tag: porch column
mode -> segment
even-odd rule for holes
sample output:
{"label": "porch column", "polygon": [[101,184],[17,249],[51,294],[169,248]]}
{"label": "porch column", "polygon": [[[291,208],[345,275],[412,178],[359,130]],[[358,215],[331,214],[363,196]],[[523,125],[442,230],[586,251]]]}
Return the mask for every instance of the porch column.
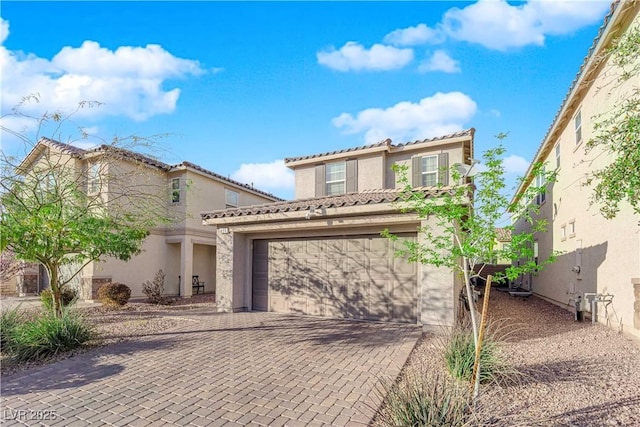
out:
{"label": "porch column", "polygon": [[180,296],[188,298],[192,297],[192,286],[193,264],[193,243],[191,238],[185,236],[181,243],[181,255],[180,274],[181,278],[180,285]]}

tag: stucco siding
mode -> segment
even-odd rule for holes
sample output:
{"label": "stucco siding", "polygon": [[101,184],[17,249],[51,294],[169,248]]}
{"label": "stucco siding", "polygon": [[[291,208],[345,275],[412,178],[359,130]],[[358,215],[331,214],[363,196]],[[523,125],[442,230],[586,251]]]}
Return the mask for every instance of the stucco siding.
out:
{"label": "stucco siding", "polygon": [[[540,257],[545,258],[554,250],[562,252],[557,261],[532,278],[534,292],[558,304],[572,309],[574,298],[585,293],[608,293],[614,295],[613,302],[605,314],[604,305],[600,304],[598,320],[615,328],[640,337],[640,325],[634,328],[634,291],[632,279],[640,277],[640,225],[637,217],[626,202],[620,205],[621,209],[615,218],[608,220],[601,215],[597,206],[590,205],[593,188],[585,185],[588,175],[595,170],[605,168],[613,159],[612,155],[597,148],[588,153],[585,149],[586,144],[593,136],[593,125],[600,114],[608,114],[621,99],[640,83],[637,77],[621,85],[614,85],[616,74],[608,62],[599,67],[597,76],[586,91],[570,103],[559,123],[558,129],[547,142],[542,158],[551,170],[556,168],[556,146],[559,147],[560,163],[557,173],[557,182],[549,188],[541,214],[549,223],[548,231],[537,235]],[[576,143],[575,116],[579,110],[582,118],[582,140]],[[640,20],[636,14],[633,25],[640,25]],[[518,230],[527,229],[525,224],[517,224]],[[580,273],[575,271],[574,267],[580,267]]]}

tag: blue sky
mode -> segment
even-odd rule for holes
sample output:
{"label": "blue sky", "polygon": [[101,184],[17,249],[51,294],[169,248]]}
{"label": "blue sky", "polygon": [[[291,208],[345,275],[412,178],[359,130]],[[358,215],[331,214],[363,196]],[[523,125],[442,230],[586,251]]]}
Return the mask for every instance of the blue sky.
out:
{"label": "blue sky", "polygon": [[[522,173],[535,153],[590,46],[610,5],[605,1],[567,1],[510,2],[485,0],[478,2],[219,2],[2,2],[0,59],[2,124],[11,129],[34,133],[34,123],[6,116],[23,96],[39,92],[41,102],[25,104],[22,111],[37,116],[46,111],[71,111],[79,101],[100,100],[102,107],[82,110],[73,119],[96,137],[169,134],[161,140],[161,159],[171,164],[186,160],[289,199],[293,196],[293,176],[283,165],[282,159],[373,143],[389,137],[396,143],[436,136],[471,127],[476,127],[476,157],[495,144],[494,134],[508,132],[506,165],[511,177]],[[1,133],[4,152],[15,152],[17,142],[5,132]]]}

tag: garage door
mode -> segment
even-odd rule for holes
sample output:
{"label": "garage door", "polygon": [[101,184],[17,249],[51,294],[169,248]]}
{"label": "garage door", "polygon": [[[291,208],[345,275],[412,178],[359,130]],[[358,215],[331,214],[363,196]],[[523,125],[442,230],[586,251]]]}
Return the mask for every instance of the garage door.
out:
{"label": "garage door", "polygon": [[[253,259],[253,309],[287,313],[297,313],[330,317],[378,320],[415,323],[417,319],[417,267],[393,255],[398,244],[376,235],[344,238],[318,238],[287,240],[254,240]],[[415,235],[408,235],[401,238],[415,240]]]}

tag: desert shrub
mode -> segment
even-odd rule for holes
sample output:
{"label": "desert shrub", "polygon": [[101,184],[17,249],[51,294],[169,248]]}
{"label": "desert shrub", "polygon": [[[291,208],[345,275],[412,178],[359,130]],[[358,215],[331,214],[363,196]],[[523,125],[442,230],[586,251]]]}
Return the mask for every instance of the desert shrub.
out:
{"label": "desert shrub", "polygon": [[33,319],[20,324],[15,327],[11,336],[11,343],[8,354],[13,359],[19,362],[25,362],[39,360],[67,351],[77,348],[95,336],[93,329],[81,315],[68,309],[63,310],[62,314],[59,318],[53,311],[45,311]]}
{"label": "desert shrub", "polygon": [[[458,325],[444,333],[441,338],[441,344],[446,365],[450,373],[454,378],[464,381],[471,381],[472,377],[475,358],[475,347],[472,330],[468,324]],[[496,381],[502,376],[508,376],[512,370],[500,348],[500,338],[501,328],[492,323],[486,327],[480,355],[480,383]]]}
{"label": "desert shrub", "polygon": [[168,303],[168,299],[164,295],[164,286],[165,274],[161,268],[155,275],[153,281],[145,281],[142,286],[144,293],[147,297],[148,302],[154,304],[164,304]]}
{"label": "desert shrub", "polygon": [[129,301],[131,294],[131,289],[127,285],[120,283],[109,283],[102,286],[98,289],[98,297],[103,305],[112,307],[117,306],[121,306],[125,305]]}
{"label": "desert shrub", "polygon": [[[77,295],[76,291],[72,289],[67,287],[63,287],[61,291],[61,298],[62,306],[65,307],[73,304],[77,299]],[[54,301],[53,292],[51,289],[47,289],[40,292],[40,299],[44,308],[48,311],[53,311],[54,307]]]}
{"label": "desert shrub", "polygon": [[16,309],[2,310],[0,321],[0,349],[4,352],[8,352],[12,346],[12,338],[15,330],[18,326],[26,321],[26,317],[23,311],[18,308],[14,308]]}
{"label": "desert shrub", "polygon": [[386,380],[381,381],[378,392],[384,400],[382,408],[376,416],[376,425],[393,427],[400,426],[419,426],[448,427],[463,426],[468,420],[472,401],[469,387],[465,384],[460,384],[433,370],[417,371],[413,370],[405,373],[401,382]]}

